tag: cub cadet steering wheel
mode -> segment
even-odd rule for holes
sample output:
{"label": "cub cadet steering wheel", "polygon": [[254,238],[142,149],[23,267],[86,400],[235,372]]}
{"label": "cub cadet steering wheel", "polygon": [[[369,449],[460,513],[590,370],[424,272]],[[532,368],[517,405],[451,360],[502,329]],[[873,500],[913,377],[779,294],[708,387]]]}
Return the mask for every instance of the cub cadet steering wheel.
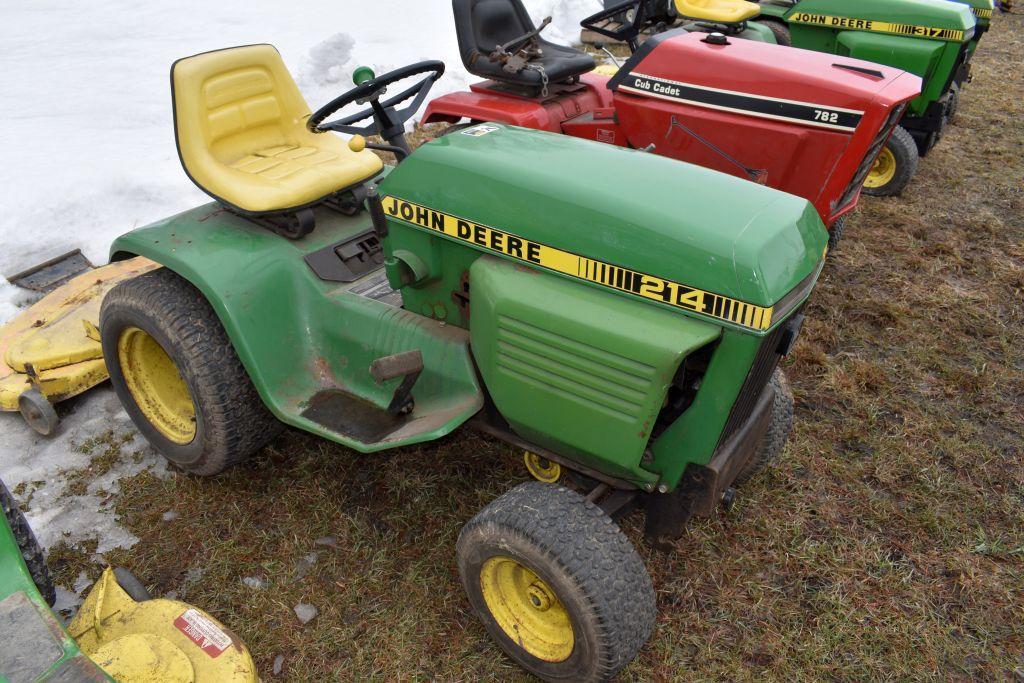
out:
{"label": "cub cadet steering wheel", "polygon": [[[426,98],[433,85],[444,73],[445,65],[442,61],[430,60],[397,69],[375,78],[373,72],[364,67],[356,70],[353,78],[357,87],[336,98],[316,111],[307,121],[307,128],[314,133],[333,131],[353,135],[371,136],[380,135],[393,149],[384,148],[397,153],[402,152],[400,159],[410,153],[404,134],[405,130],[404,124],[413,117]],[[412,86],[382,102],[380,98],[389,85],[422,73],[430,74]],[[325,119],[352,103],[369,104],[369,107],[346,117],[325,123]],[[372,122],[361,126],[353,125],[371,118]],[[403,109],[396,108],[409,100],[413,101]]]}

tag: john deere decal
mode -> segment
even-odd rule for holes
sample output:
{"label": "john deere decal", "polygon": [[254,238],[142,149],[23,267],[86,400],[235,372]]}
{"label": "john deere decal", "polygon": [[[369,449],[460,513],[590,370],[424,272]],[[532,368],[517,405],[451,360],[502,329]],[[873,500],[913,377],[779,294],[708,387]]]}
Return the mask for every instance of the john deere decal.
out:
{"label": "john deere decal", "polygon": [[840,29],[876,32],[956,42],[962,42],[965,34],[962,30],[931,27],[907,24],[901,24],[870,20],[797,12],[789,17],[790,23],[825,26]]}
{"label": "john deere decal", "polygon": [[388,196],[381,201],[386,215],[393,219],[467,243],[479,249],[500,254],[574,278],[645,298],[756,330],[765,330],[771,327],[773,308],[758,306],[582,256],[394,197]]}

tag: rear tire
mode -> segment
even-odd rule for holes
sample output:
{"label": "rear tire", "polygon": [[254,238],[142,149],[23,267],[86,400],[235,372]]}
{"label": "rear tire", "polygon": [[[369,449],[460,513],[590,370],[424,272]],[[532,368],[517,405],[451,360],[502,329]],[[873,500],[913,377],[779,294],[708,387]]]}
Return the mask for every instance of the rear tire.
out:
{"label": "rear tire", "polygon": [[863,187],[863,193],[872,196],[897,196],[903,192],[916,173],[919,161],[919,152],[917,144],[911,134],[901,126],[897,126],[894,132],[876,160]]}
{"label": "rear tire", "polygon": [[639,555],[620,529],[601,509],[578,494],[561,486],[531,482],[519,485],[484,508],[461,531],[456,550],[460,575],[472,607],[500,648],[529,672],[547,681],[604,681],[612,678],[635,657],[652,632],[657,614],[652,582]]}
{"label": "rear tire", "polygon": [[[136,427],[163,456],[185,471],[202,476],[215,475],[249,458],[280,432],[282,426],[265,407],[210,304],[194,286],[168,269],[159,269],[121,283],[108,293],[101,306],[100,323],[103,351],[113,387]],[[181,429],[175,415],[164,419],[162,394],[180,382],[191,400],[194,429]],[[139,337],[152,352],[132,356],[130,338]],[[159,372],[146,367],[147,361],[171,366]],[[153,379],[144,382],[149,371]]]}
{"label": "rear tire", "polygon": [[781,454],[789,437],[793,423],[794,401],[791,389],[785,374],[781,368],[776,368],[770,383],[775,392],[771,410],[769,427],[762,439],[754,456],[736,478],[733,485],[741,485],[765,468]]}
{"label": "rear tire", "polygon": [[49,606],[53,606],[55,602],[55,589],[45,562],[45,556],[35,536],[16,501],[4,483],[0,480],[0,504],[7,522],[14,536],[24,562],[36,587]]}
{"label": "rear tire", "polygon": [[773,18],[760,18],[756,21],[769,28],[774,36],[776,41],[780,45],[790,47],[792,44],[791,32],[787,24],[781,20]]}

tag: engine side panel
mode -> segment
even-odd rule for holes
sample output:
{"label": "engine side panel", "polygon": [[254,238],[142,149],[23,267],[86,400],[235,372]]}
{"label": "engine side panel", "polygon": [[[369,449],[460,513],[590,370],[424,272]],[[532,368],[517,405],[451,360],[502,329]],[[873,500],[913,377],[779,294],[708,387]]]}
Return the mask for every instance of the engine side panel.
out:
{"label": "engine side panel", "polygon": [[544,447],[577,459],[580,463],[639,484],[651,480],[650,474],[642,472],[639,464],[668,389],[682,360],[691,352],[718,339],[722,328],[667,312],[492,257],[480,257],[470,269],[471,342],[477,364],[493,402],[517,434]]}

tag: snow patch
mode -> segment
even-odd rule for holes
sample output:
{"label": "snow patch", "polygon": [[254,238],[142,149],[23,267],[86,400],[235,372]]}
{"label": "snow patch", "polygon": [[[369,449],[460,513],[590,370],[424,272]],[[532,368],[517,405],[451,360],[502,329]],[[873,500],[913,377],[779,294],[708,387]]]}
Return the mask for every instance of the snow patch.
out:
{"label": "snow patch", "polygon": [[84,601],[83,597],[76,593],[59,586],[55,586],[55,593],[56,600],[53,606],[53,611],[63,620],[66,625],[78,611],[78,609]]}
{"label": "snow patch", "polygon": [[[120,490],[119,480],[148,470],[161,477],[169,473],[164,459],[155,453],[135,430],[112,390],[102,386],[77,402],[72,413],[66,415],[56,438],[47,440],[28,428],[18,414],[0,413],[0,433],[4,439],[0,454],[0,474],[11,491],[24,484],[19,501],[28,505],[26,516],[43,548],[49,548],[63,540],[74,545],[93,538],[98,542],[96,553],[101,554],[118,547],[129,547],[139,540],[120,526],[111,508],[113,499]],[[113,439],[125,439],[111,467],[102,474],[93,477],[88,471],[93,459],[105,445],[97,444],[91,454],[83,452],[82,444],[110,431]],[[84,481],[84,489],[74,489],[70,484],[78,478]]]}
{"label": "snow patch", "polygon": [[318,609],[311,604],[299,603],[292,608],[301,624],[306,624],[318,615]]}
{"label": "snow patch", "polygon": [[552,42],[568,45],[579,45],[581,29],[580,23],[583,19],[596,13],[603,9],[603,3],[599,0],[525,0],[524,2],[535,24],[539,26],[542,20],[548,16],[552,17],[552,23],[542,32],[542,37]]}
{"label": "snow patch", "polygon": [[351,82],[351,74],[354,69],[344,69],[351,61],[355,41],[348,33],[338,33],[311,48],[305,63],[300,72],[300,79],[305,80],[311,80],[316,84],[320,86],[344,84],[347,88]]}

